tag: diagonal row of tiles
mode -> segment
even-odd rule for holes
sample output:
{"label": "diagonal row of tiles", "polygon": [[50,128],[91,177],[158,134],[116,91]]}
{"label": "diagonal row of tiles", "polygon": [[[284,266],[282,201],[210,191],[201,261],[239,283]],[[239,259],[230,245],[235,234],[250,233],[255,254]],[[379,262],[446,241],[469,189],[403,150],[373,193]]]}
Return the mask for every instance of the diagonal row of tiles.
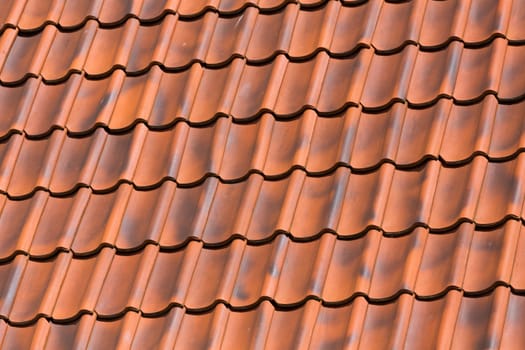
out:
{"label": "diagonal row of tiles", "polygon": [[89,254],[95,252],[103,245],[113,246],[120,250],[136,250],[146,242],[155,242],[166,248],[181,246],[190,239],[200,240],[209,245],[223,245],[235,236],[245,237],[249,242],[267,242],[278,232],[289,232],[294,239],[309,240],[326,231],[335,232],[340,237],[350,238],[377,227],[391,236],[408,232],[415,226],[429,227],[433,231],[449,230],[464,221],[473,222],[484,227],[496,225],[511,218],[525,218],[524,200],[525,194],[525,153],[507,162],[492,163],[479,156],[464,166],[452,168],[444,167],[437,161],[430,161],[421,167],[410,170],[397,170],[388,162],[372,173],[357,174],[344,167],[322,177],[311,177],[301,170],[296,170],[283,179],[270,181],[255,173],[239,183],[223,183],[214,177],[209,177],[200,185],[188,188],[178,187],[173,181],[164,181],[160,187],[144,191],[138,191],[128,184],[123,184],[111,193],[95,194],[88,188],[80,188],[73,196],[53,197],[44,191],[37,191],[34,196],[23,200],[12,200],[2,196],[0,222],[1,242],[0,259],[7,259],[17,252],[25,252],[35,257],[49,256],[59,248],[73,251],[77,254]]}
{"label": "diagonal row of tiles", "polygon": [[[354,35],[358,33],[369,39],[375,37],[374,46],[380,50],[391,50],[401,45],[405,41],[416,41],[427,47],[435,47],[443,44],[452,38],[459,38],[467,43],[478,44],[486,41],[495,35],[502,35],[512,40],[523,41],[524,33],[520,20],[525,10],[525,5],[520,1],[499,1],[498,6],[489,0],[478,1],[466,0],[442,1],[416,0],[411,1],[387,2],[383,0],[344,0],[340,1],[312,0],[291,1],[287,0],[203,0],[182,2],[178,0],[151,1],[133,0],[65,1],[38,0],[16,1],[3,1],[0,19],[4,30],[9,27],[18,29],[24,33],[43,29],[48,23],[70,31],[78,29],[91,19],[96,19],[102,27],[116,26],[132,16],[142,23],[157,21],[167,14],[174,14],[185,21],[199,21],[208,16],[222,16],[221,21],[238,21],[239,17],[248,16],[253,11],[262,13],[261,26],[269,25],[268,31],[279,30],[284,21],[278,18],[288,11],[293,12],[287,20],[293,26],[297,15],[298,27],[305,19],[314,25],[309,27],[311,35],[323,27],[340,27],[333,35],[335,39],[342,33]],[[300,36],[291,42],[309,43],[312,38]],[[239,31],[251,35],[251,28],[242,27]],[[281,31],[283,36],[291,35],[285,28]],[[400,17],[410,19],[401,23],[397,22]],[[214,24],[205,31],[213,32]],[[334,11],[336,13],[325,15],[325,11]],[[301,11],[299,16],[299,9],[307,9],[310,11]],[[281,10],[287,6],[286,12]],[[267,11],[280,11],[274,13]],[[275,28],[270,27],[277,24]]]}
{"label": "diagonal row of tiles", "polygon": [[425,302],[406,294],[387,304],[370,304],[362,297],[358,297],[350,304],[337,307],[327,307],[314,300],[309,300],[303,307],[293,310],[277,310],[267,301],[263,301],[257,308],[247,311],[232,311],[220,303],[209,313],[194,315],[176,306],[163,315],[150,318],[132,311],[117,319],[101,320],[90,314],[83,315],[79,320],[68,324],[57,324],[42,318],[33,325],[25,327],[15,327],[0,321],[0,336],[2,348],[15,348],[69,349],[75,346],[88,349],[112,348],[141,349],[154,347],[163,348],[219,349],[278,348],[338,349],[433,348],[446,348],[459,349],[492,347],[505,349],[525,347],[525,338],[522,328],[525,317],[525,297],[514,294],[508,288],[498,287],[489,294],[478,297],[466,297],[456,290],[449,291],[443,298]]}
{"label": "diagonal row of tiles", "polygon": [[525,229],[521,221],[510,220],[496,229],[478,230],[473,224],[463,223],[457,229],[445,234],[429,234],[427,229],[419,228],[402,237],[386,237],[376,230],[369,230],[365,235],[349,240],[342,240],[329,233],[309,242],[294,242],[284,235],[278,235],[271,242],[261,245],[250,245],[245,241],[236,238],[229,245],[218,248],[205,248],[201,242],[191,241],[181,250],[167,251],[149,243],[140,251],[122,255],[107,247],[102,248],[97,254],[86,257],[76,257],[70,252],[60,252],[50,258],[35,261],[25,255],[18,255],[10,261],[0,264],[0,317],[18,325],[33,323],[40,317],[50,317],[56,321],[73,320],[83,313],[94,313],[105,318],[116,318],[127,310],[138,310],[154,318],[172,305],[182,306],[193,312],[202,312],[221,302],[234,310],[253,309],[263,300],[271,300],[279,306],[296,307],[309,298],[320,298],[326,305],[335,306],[362,295],[375,302],[385,302],[396,298],[399,293],[413,293],[420,298],[440,299],[449,289],[459,289],[472,296],[492,289],[496,284],[510,285],[515,293],[525,292],[525,275],[522,267],[525,262]]}
{"label": "diagonal row of tiles", "polygon": [[[154,63],[160,64],[167,69],[186,69],[194,62],[200,62],[210,66],[224,66],[234,57],[241,57],[250,63],[267,62],[280,53],[285,53],[292,59],[312,57],[321,49],[327,50],[331,56],[348,55],[360,47],[367,50],[361,64],[366,66],[372,52],[411,51],[407,53],[398,52],[393,57],[374,60],[406,61],[402,66],[409,66],[414,61],[424,66],[431,58],[425,57],[433,53],[424,51],[417,54],[416,44],[425,49],[440,47],[449,60],[436,55],[452,73],[461,56],[466,56],[460,68],[480,55],[487,61],[505,56],[506,42],[518,44],[521,40],[498,38],[495,50],[489,42],[490,49],[462,48],[470,42],[459,34],[443,38],[430,45],[426,44],[425,34],[428,30],[419,27],[424,23],[421,9],[426,5],[421,1],[390,4],[379,0],[355,7],[345,7],[331,0],[327,6],[315,11],[301,11],[296,4],[288,5],[285,10],[269,15],[261,14],[254,8],[248,8],[237,17],[218,17],[217,13],[210,12],[197,20],[187,21],[181,20],[175,15],[167,15],[158,24],[145,26],[135,19],[129,19],[121,26],[113,28],[100,28],[97,21],[90,19],[82,29],[71,32],[63,32],[53,25],[47,25],[41,32],[31,35],[19,35],[18,29],[7,28],[0,39],[0,81],[5,84],[19,84],[30,76],[42,76],[45,81],[56,82],[65,80],[70,73],[83,71],[90,77],[106,76],[117,67],[124,68],[127,73],[142,73]],[[406,20],[406,28],[396,27],[396,31],[390,30],[392,23],[400,18],[409,18],[418,17],[416,21]],[[508,21],[495,13],[494,22],[505,26]],[[451,37],[458,37],[467,42],[454,41],[452,47],[445,50]],[[488,32],[481,42],[487,46],[486,42],[495,36]],[[506,5],[505,11],[510,15],[510,2],[500,2]],[[503,62],[491,62],[496,71]],[[477,28],[461,22],[460,27]],[[519,33],[510,37],[525,37],[525,33]],[[510,61],[516,49],[509,51]],[[367,20],[367,14],[378,19]],[[450,18],[445,10],[441,15]],[[362,18],[361,22],[355,21],[355,17]],[[396,41],[389,36],[398,36]],[[436,18],[437,23],[445,19]]]}

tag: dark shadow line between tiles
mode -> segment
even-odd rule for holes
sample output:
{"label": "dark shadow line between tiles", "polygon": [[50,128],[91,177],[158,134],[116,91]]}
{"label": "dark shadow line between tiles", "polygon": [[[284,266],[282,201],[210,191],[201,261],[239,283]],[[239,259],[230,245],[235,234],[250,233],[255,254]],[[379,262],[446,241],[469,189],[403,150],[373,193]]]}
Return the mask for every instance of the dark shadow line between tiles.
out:
{"label": "dark shadow line between tiles", "polygon": [[460,293],[462,298],[475,299],[490,296],[499,288],[507,288],[512,295],[521,296],[525,296],[523,292],[514,288],[508,283],[501,281],[497,281],[490,286],[480,291],[466,291],[462,288],[455,286],[448,286],[441,292],[430,297],[417,295],[414,291],[404,288],[389,296],[382,298],[372,298],[364,292],[355,292],[349,297],[339,301],[326,301],[315,295],[308,295],[299,301],[287,304],[279,303],[273,298],[266,296],[259,297],[256,302],[246,306],[234,306],[222,299],[216,300],[206,307],[198,308],[190,308],[178,302],[171,302],[163,309],[153,312],[145,312],[139,308],[127,306],[122,310],[116,313],[110,314],[102,314],[98,313],[94,310],[81,309],[74,316],[63,319],[58,319],[42,313],[39,313],[29,320],[21,321],[13,321],[4,315],[0,316],[9,326],[16,327],[27,327],[35,325],[42,318],[51,323],[65,325],[76,323],[85,315],[94,315],[97,321],[106,322],[116,321],[122,319],[129,312],[137,313],[141,317],[150,319],[164,317],[176,308],[183,310],[185,314],[198,316],[208,314],[215,311],[218,305],[223,305],[229,312],[240,313],[254,311],[258,309],[264,302],[270,303],[275,311],[286,312],[291,312],[299,309],[303,307],[310,301],[317,301],[322,307],[329,308],[340,308],[348,306],[353,303],[357,298],[364,298],[368,305],[388,305],[397,302],[401,296],[406,295],[411,296],[415,301],[426,302],[430,302],[445,298],[450,292],[455,291]]}
{"label": "dark shadow line between tiles", "polygon": [[[396,54],[401,52],[408,46],[416,46],[418,50],[425,51],[431,49],[411,40],[406,40],[400,46],[386,50],[380,50],[375,48],[370,44],[358,42],[353,48],[343,52],[335,53],[324,47],[318,47],[306,55],[300,56],[291,56],[288,52],[281,50],[277,50],[267,57],[259,59],[251,59],[242,54],[234,52],[229,55],[226,59],[220,62],[212,63],[206,62],[200,59],[193,59],[186,63],[179,66],[169,67],[158,61],[150,61],[147,65],[142,68],[134,70],[126,70],[125,66],[118,64],[112,66],[104,72],[96,73],[90,73],[83,70],[85,79],[90,80],[99,80],[110,77],[117,70],[122,70],[126,76],[131,77],[145,75],[155,66],[159,67],[163,72],[170,73],[175,73],[189,70],[194,64],[198,64],[204,69],[222,69],[228,67],[233,60],[238,59],[244,60],[246,65],[251,66],[259,66],[273,63],[279,55],[285,56],[289,62],[293,62],[297,63],[310,61],[314,59],[322,52],[326,53],[330,57],[334,59],[348,59],[357,56],[361,50],[370,49],[374,51],[373,55],[382,56],[387,56]],[[77,69],[69,69],[61,76],[53,79],[42,76],[42,83],[49,85],[55,85],[63,83],[67,81],[71,75],[82,73]],[[37,78],[42,75],[30,72],[26,72],[21,78],[11,81],[6,81],[0,80],[0,86],[10,87],[23,85],[29,78]],[[481,45],[473,46],[477,48],[490,45],[497,36],[493,36],[490,40]],[[391,99],[386,105],[376,106],[366,108],[373,109],[385,109],[392,101]],[[436,49],[435,51],[446,49],[450,43],[459,40],[450,40],[443,46]],[[511,41],[505,38],[509,46],[515,45],[517,41]],[[421,102],[420,104],[426,105],[434,102],[437,97],[430,101]],[[460,40],[466,49],[469,45]],[[393,99],[405,100],[399,97],[394,97]],[[519,42],[525,45],[525,40]],[[465,103],[471,103],[469,98]]]}
{"label": "dark shadow line between tiles", "polygon": [[[9,28],[14,29],[18,29],[21,35],[34,35],[42,32],[46,26],[52,25],[62,32],[72,32],[83,28],[89,20],[97,21],[100,28],[107,29],[111,29],[120,26],[130,19],[135,19],[139,21],[140,25],[147,26],[155,25],[164,20],[167,15],[176,15],[180,20],[189,21],[200,19],[207,13],[213,13],[217,14],[219,18],[229,18],[241,15],[249,8],[256,8],[259,14],[269,15],[277,13],[290,4],[297,4],[302,11],[312,11],[321,8],[327,4],[330,0],[320,0],[314,3],[309,4],[294,0],[283,0],[278,5],[270,7],[259,7],[256,3],[250,2],[246,2],[241,6],[230,11],[222,10],[210,5],[205,6],[195,13],[187,14],[181,14],[177,10],[165,9],[155,16],[141,19],[140,14],[128,13],[116,20],[111,22],[104,22],[94,15],[87,15],[75,24],[69,25],[65,25],[48,19],[44,21],[36,27],[28,28],[22,28],[13,23],[6,23],[1,26],[0,31],[0,35]],[[341,7],[356,7],[368,2],[370,0],[358,0],[351,2],[341,2]],[[385,0],[385,2],[394,2],[391,0]]]}
{"label": "dark shadow line between tiles", "polygon": [[500,220],[490,224],[481,224],[477,223],[471,219],[463,218],[459,218],[454,224],[442,229],[436,230],[423,223],[416,223],[409,228],[400,232],[388,232],[379,226],[373,225],[369,225],[362,230],[351,234],[342,234],[338,233],[332,229],[322,229],[317,233],[312,235],[301,237],[297,237],[291,232],[280,229],[275,230],[272,234],[262,239],[255,240],[238,233],[233,233],[225,240],[214,242],[208,242],[196,236],[189,236],[179,244],[167,246],[151,239],[146,239],[136,246],[124,248],[105,242],[101,242],[98,246],[91,250],[83,252],[79,252],[72,248],[62,247],[57,247],[49,253],[37,255],[18,249],[11,254],[0,259],[0,265],[5,265],[11,263],[17,256],[26,256],[29,261],[42,262],[48,261],[55,258],[62,253],[66,254],[71,253],[72,257],[77,260],[82,260],[92,258],[98,255],[102,249],[107,248],[114,250],[116,256],[130,256],[143,252],[147,246],[157,246],[160,253],[173,253],[183,251],[192,242],[202,243],[202,249],[211,250],[227,249],[234,241],[243,241],[248,246],[260,246],[274,243],[279,237],[283,236],[291,242],[300,243],[306,243],[315,241],[320,239],[326,235],[333,235],[337,241],[349,241],[365,238],[371,230],[379,231],[384,238],[391,238],[407,236],[413,234],[417,228],[423,228],[428,230],[427,235],[443,235],[454,234],[454,230],[464,223],[469,223],[475,226],[472,228],[477,231],[488,231],[498,229],[512,221],[517,222],[521,225],[525,225],[525,219],[509,214]]}
{"label": "dark shadow line between tiles", "polygon": [[228,179],[222,178],[219,174],[212,172],[205,173],[201,177],[189,182],[181,183],[180,180],[168,175],[161,177],[157,182],[147,185],[139,185],[135,183],[130,179],[120,178],[112,185],[104,188],[94,188],[90,185],[83,183],[77,183],[70,188],[60,192],[56,192],[44,186],[40,185],[36,186],[28,192],[21,194],[15,195],[6,190],[0,190],[0,194],[5,196],[10,200],[16,201],[29,199],[37,192],[46,192],[52,197],[66,197],[74,195],[80,188],[88,188],[94,194],[102,194],[111,193],[117,190],[121,184],[128,184],[138,191],[147,191],[160,188],[164,183],[169,181],[175,183],[177,187],[184,188],[193,188],[201,185],[210,178],[215,178],[223,184],[234,184],[243,182],[253,175],[259,175],[263,177],[264,181],[278,181],[288,178],[294,171],[303,171],[307,177],[316,178],[328,176],[334,174],[339,168],[346,168],[353,174],[365,175],[378,171],[384,164],[391,164],[396,170],[403,171],[412,171],[425,166],[431,162],[439,162],[442,167],[449,168],[459,168],[470,163],[477,157],[481,157],[492,163],[501,163],[511,161],[517,159],[521,154],[525,152],[525,148],[520,148],[511,155],[500,158],[491,157],[483,152],[476,151],[465,160],[450,162],[439,156],[425,155],[420,161],[406,165],[401,164],[397,164],[392,160],[387,158],[382,159],[372,166],[364,168],[357,168],[347,163],[342,162],[338,162],[327,169],[320,171],[311,171],[307,169],[302,165],[293,165],[284,172],[271,175],[265,174],[263,170],[255,169],[248,169],[243,175]]}

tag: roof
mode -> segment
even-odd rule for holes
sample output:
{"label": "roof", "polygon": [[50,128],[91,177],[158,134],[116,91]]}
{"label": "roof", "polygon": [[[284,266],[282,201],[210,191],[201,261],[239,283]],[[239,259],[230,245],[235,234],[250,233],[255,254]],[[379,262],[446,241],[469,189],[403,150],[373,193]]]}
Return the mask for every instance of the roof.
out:
{"label": "roof", "polygon": [[525,152],[525,0],[368,1],[356,0],[200,0],[10,1],[0,3],[0,341],[2,348],[269,348],[378,348],[525,348]]}

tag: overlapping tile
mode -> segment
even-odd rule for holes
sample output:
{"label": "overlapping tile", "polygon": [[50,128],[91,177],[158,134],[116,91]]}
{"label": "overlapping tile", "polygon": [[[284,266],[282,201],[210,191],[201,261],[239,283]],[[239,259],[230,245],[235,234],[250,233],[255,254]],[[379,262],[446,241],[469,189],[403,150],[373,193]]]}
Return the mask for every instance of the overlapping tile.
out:
{"label": "overlapping tile", "polygon": [[523,117],[525,86],[521,66],[525,35],[520,24],[525,8],[521,1],[332,1],[237,0],[169,1],[102,1],[74,3],[63,1],[8,1],[1,6],[0,79],[0,337],[3,347],[67,348],[76,347],[307,348],[421,348],[425,346],[451,348],[511,347],[521,342],[520,324],[523,292],[525,171]]}

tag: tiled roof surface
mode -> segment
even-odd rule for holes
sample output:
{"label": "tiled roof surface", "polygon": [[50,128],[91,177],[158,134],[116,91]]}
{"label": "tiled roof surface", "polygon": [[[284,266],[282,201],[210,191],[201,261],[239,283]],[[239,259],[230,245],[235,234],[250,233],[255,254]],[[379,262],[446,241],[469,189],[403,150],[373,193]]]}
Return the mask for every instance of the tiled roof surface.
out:
{"label": "tiled roof surface", "polygon": [[0,343],[2,348],[121,348],[328,349],[525,348],[525,0],[414,0],[410,1],[236,0],[13,0],[0,2]]}

